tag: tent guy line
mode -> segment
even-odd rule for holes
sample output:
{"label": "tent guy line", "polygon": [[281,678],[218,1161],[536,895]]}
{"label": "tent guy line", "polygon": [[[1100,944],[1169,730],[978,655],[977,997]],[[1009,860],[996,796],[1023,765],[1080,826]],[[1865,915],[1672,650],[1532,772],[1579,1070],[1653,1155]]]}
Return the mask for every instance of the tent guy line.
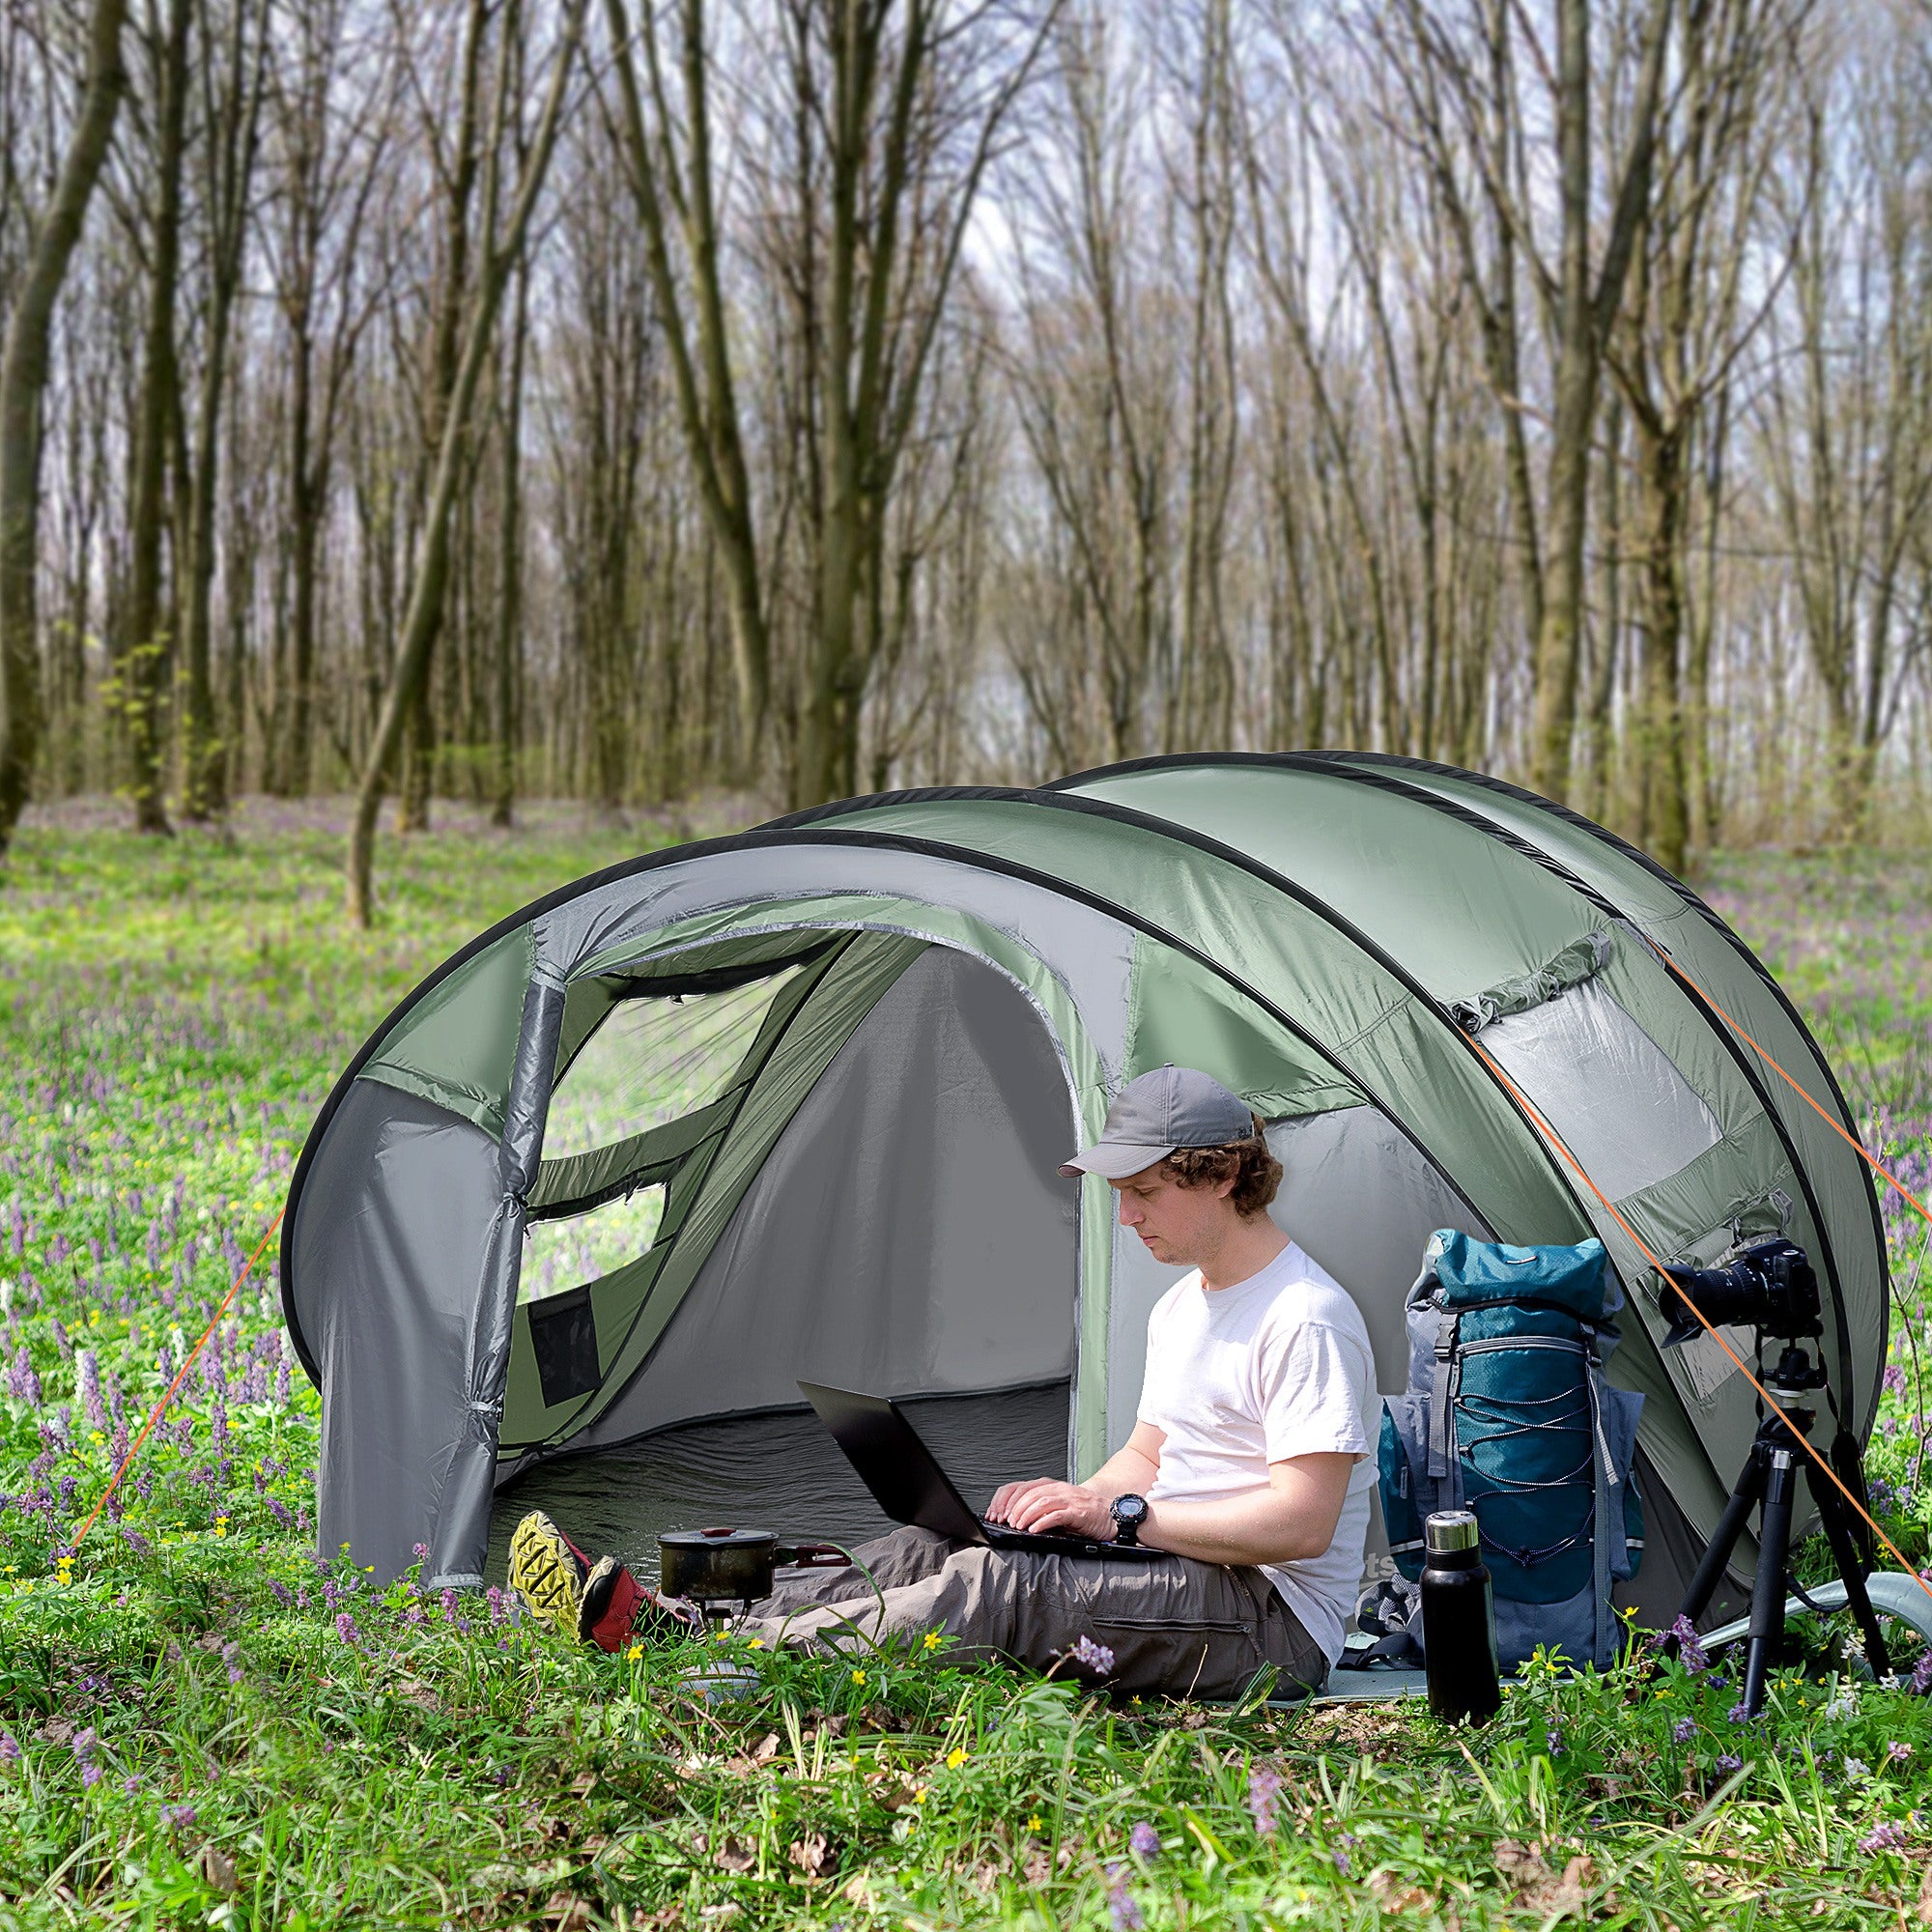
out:
{"label": "tent guy line", "polygon": [[286,1203],[270,1223],[259,1245],[230,1288],[197,1342],[185,1358],[177,1375],[150,1414],[97,1503],[75,1533],[65,1553],[73,1554],[138,1455],[150,1434],[179,1389],[195,1360],[213,1336],[240,1290],[267,1249],[286,1212]]}

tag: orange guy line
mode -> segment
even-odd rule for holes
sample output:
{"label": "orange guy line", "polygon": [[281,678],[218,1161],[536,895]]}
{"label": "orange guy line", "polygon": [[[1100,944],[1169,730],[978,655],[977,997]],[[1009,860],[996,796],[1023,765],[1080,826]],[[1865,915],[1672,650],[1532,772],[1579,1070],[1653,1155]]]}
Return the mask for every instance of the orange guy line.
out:
{"label": "orange guy line", "polygon": [[168,1388],[150,1414],[102,1494],[73,1537],[68,1553],[76,1550],[109,1498],[113,1495],[151,1432],[182,1384],[194,1361],[215,1331],[239,1291],[265,1251],[286,1212],[286,1202],[271,1221],[262,1240],[230,1288],[194,1348],[188,1353]]}

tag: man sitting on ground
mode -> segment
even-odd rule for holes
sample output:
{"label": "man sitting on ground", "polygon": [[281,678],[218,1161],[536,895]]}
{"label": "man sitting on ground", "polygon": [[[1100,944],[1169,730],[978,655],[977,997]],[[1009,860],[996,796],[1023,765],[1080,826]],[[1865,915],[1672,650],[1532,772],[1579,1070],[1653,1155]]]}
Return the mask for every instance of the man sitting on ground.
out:
{"label": "man sitting on ground", "polygon": [[[1117,1193],[1119,1219],[1160,1263],[1190,1268],[1151,1311],[1138,1419],[1125,1444],[1083,1484],[1043,1477],[1004,1484],[987,1515],[1017,1529],[1110,1540],[1126,1525],[1165,1556],[1139,1560],[996,1549],[904,1527],[853,1552],[869,1578],[852,1568],[809,1574],[757,1605],[738,1630],[770,1642],[842,1648],[889,1634],[946,1633],[957,1657],[994,1657],[1045,1669],[1085,1638],[1113,1656],[1108,1677],[1119,1689],[1233,1698],[1271,1663],[1281,1690],[1319,1689],[1338,1657],[1358,1585],[1369,1516],[1369,1418],[1375,1401],[1372,1347],[1355,1302],[1268,1217],[1282,1173],[1247,1105],[1205,1073],[1167,1066],[1128,1083],[1108,1112],[1100,1140],[1060,1170],[1104,1177]],[[610,1650],[649,1634],[689,1634],[699,1622],[692,1607],[642,1589],[612,1557],[592,1564],[540,1512],[523,1519],[512,1541],[511,1581],[539,1613]]]}

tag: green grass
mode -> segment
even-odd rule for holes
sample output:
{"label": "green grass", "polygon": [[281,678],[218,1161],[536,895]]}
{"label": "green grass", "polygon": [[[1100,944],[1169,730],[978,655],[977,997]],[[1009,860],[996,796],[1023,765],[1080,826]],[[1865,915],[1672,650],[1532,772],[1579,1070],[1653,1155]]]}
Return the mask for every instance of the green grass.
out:
{"label": "green grass", "polygon": [[[1735,1684],[1681,1667],[1530,1683],[1480,1735],[1458,1736],[1412,1710],[1242,1711],[1104,1703],[1075,1684],[956,1667],[923,1648],[837,1663],[714,1646],[749,1679],[746,1695],[707,1702],[696,1646],[611,1661],[561,1643],[490,1598],[422,1598],[407,1580],[384,1591],[308,1553],[319,1407],[254,1280],[70,1567],[57,1554],[274,1212],[315,1107],[366,1031],[439,958],[504,911],[639,844],[556,812],[508,838],[469,824],[381,852],[387,923],[367,937],[341,928],[337,837],[327,810],[253,809],[233,843],[145,844],[74,811],[22,835],[0,912],[0,1925],[1864,1925],[1918,1921],[1925,1875],[1932,1708],[1848,1679],[1781,1679],[1760,1725],[1732,1723]],[[1923,1161],[1932,1087],[1921,1075],[1932,865],[1890,857],[1866,863],[1733,858],[1713,887],[1839,1047],[1849,1084],[1905,1159]],[[1919,1421],[1902,1374],[1873,1450],[1894,1525],[1923,1553]],[[1889,1223],[1920,1332],[1918,1223]]]}

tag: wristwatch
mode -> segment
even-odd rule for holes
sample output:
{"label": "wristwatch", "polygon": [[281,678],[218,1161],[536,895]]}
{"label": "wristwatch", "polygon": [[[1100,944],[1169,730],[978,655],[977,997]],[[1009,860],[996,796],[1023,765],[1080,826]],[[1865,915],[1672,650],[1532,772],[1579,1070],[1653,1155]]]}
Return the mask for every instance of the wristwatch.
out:
{"label": "wristwatch", "polygon": [[1115,1497],[1110,1506],[1110,1513],[1116,1527],[1114,1540],[1117,1544],[1127,1547],[1138,1547],[1138,1531],[1150,1516],[1149,1505],[1145,1498],[1137,1494],[1127,1493]]}

